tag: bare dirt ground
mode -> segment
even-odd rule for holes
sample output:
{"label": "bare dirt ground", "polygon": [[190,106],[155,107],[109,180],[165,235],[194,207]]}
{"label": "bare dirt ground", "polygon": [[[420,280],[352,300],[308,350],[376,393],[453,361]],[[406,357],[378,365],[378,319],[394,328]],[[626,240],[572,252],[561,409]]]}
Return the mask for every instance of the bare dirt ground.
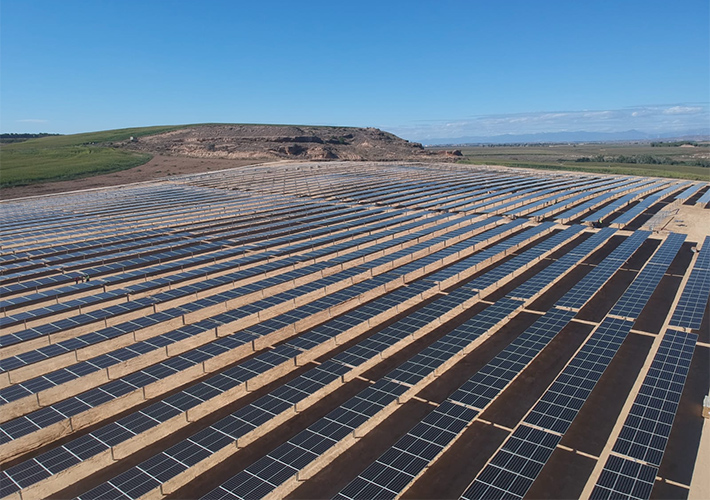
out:
{"label": "bare dirt ground", "polygon": [[[704,421],[702,437],[700,447],[697,456],[697,461],[695,465],[695,470],[700,471],[704,470],[706,471],[710,470],[710,419],[705,419]],[[701,500],[710,498],[710,475],[704,474],[694,474],[689,493],[688,500]]]}
{"label": "bare dirt ground", "polygon": [[706,209],[697,206],[678,205],[678,211],[674,214],[672,219],[663,229],[669,231],[688,235],[688,240],[693,242],[702,243],[705,237],[710,235],[710,212]]}
{"label": "bare dirt ground", "polygon": [[67,181],[50,182],[26,186],[7,188],[0,189],[0,197],[4,200],[33,196],[46,195],[78,190],[106,187],[166,178],[173,176],[240,167],[273,161],[273,159],[251,159],[247,160],[206,158],[195,158],[157,155],[147,163],[130,169],[102,175]]}

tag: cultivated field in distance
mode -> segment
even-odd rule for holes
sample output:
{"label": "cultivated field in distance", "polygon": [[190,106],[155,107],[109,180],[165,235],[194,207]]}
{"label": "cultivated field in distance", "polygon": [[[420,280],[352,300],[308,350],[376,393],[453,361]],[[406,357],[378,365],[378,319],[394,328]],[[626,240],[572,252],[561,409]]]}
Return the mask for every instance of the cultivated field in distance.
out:
{"label": "cultivated field in distance", "polygon": [[456,146],[462,153],[461,163],[499,165],[519,167],[629,175],[639,175],[689,179],[694,180],[710,180],[710,143],[706,141],[662,141],[657,142],[611,143],[529,144],[513,145],[469,145],[438,147],[427,147],[433,151],[449,150]]}
{"label": "cultivated field in distance", "polygon": [[49,498],[111,499],[392,498],[684,498],[704,475],[698,456],[704,422],[702,401],[710,389],[710,263],[710,183],[691,180],[478,166],[450,162],[276,162],[182,175],[126,185],[6,200],[0,206],[0,498],[18,500]]}

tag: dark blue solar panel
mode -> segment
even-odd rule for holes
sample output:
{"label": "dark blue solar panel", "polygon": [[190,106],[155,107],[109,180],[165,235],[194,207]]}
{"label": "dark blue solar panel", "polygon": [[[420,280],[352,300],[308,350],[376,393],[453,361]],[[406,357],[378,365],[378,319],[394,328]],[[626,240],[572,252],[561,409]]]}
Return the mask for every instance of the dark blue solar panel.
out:
{"label": "dark blue solar panel", "polygon": [[695,334],[668,330],[664,336],[657,353],[645,378],[613,449],[616,453],[641,460],[651,465],[660,466],[666,444],[667,443],[689,369],[697,337]]}
{"label": "dark blue solar panel", "polygon": [[670,322],[671,326],[681,327],[693,329],[699,329],[701,325],[705,309],[707,306],[710,295],[710,272],[705,261],[710,253],[710,237],[706,237],[706,239],[685,285]]}
{"label": "dark blue solar panel", "polygon": [[579,282],[558,301],[555,305],[561,307],[567,307],[577,309],[581,308],[606,282],[621,266],[640,246],[650,234],[648,231],[636,231],[630,236]]}
{"label": "dark blue solar panel", "polygon": [[629,287],[611,310],[609,314],[620,316],[626,318],[634,319],[638,317],[679,250],[686,236],[681,234],[671,233],[637,276]]}
{"label": "dark blue solar panel", "polygon": [[658,468],[616,456],[610,455],[590,496],[594,500],[609,500],[622,498],[636,500],[649,500],[658,470]]}
{"label": "dark blue solar panel", "polygon": [[567,429],[592,390],[631,329],[632,323],[628,321],[611,318],[607,318],[595,330],[590,338],[555,380],[525,419],[524,422],[563,434]]}
{"label": "dark blue solar panel", "polygon": [[523,498],[549,458],[560,440],[561,436],[521,424],[506,441],[505,443],[462,495],[463,499],[471,500],[483,498]]}

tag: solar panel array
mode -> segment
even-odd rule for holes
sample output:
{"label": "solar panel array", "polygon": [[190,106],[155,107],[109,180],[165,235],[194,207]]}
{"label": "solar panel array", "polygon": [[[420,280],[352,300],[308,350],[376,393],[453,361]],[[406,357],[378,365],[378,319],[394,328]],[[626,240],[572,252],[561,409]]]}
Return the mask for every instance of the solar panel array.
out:
{"label": "solar panel array", "polygon": [[642,214],[646,212],[650,207],[666,198],[688,184],[690,182],[684,182],[679,184],[675,184],[641,200],[635,205],[622,214],[612,219],[610,223],[618,227],[624,227]]}
{"label": "solar panel array", "polygon": [[708,208],[710,205],[710,189],[707,189],[698,199],[695,204],[703,208]]}
{"label": "solar panel array", "polygon": [[[617,302],[610,312],[576,354],[464,493],[461,498],[523,498],[553,453],[557,445],[581,410],[596,385],[630,332],[643,307],[653,293],[663,274],[674,258],[685,235],[671,234],[656,252]],[[624,319],[613,317],[615,313],[623,313]]]}
{"label": "solar panel array", "polygon": [[583,220],[586,222],[592,222],[605,219],[610,215],[651,193],[655,192],[668,185],[668,181],[647,181],[643,182],[640,188],[613,201],[594,211]]}
{"label": "solar panel array", "polygon": [[646,500],[650,498],[653,487],[671,431],[690,366],[697,338],[697,334],[667,330],[617,440],[591,495],[593,499],[628,498]]}
{"label": "solar panel array", "polygon": [[710,237],[706,237],[699,252],[682,294],[670,322],[671,326],[696,330],[700,328],[708,302],[707,298],[710,294]]}
{"label": "solar panel array", "polygon": [[697,183],[690,186],[684,190],[684,191],[677,195],[675,199],[681,202],[684,202],[691,198],[702,189],[707,186],[701,183]]}
{"label": "solar panel array", "polygon": [[[353,164],[332,162],[258,166],[172,178],[168,181],[3,202],[0,223],[0,496],[106,498],[166,497],[243,498],[287,495],[318,472],[327,476],[336,457],[347,455],[377,427],[397,420],[401,409],[438,384],[445,393],[415,425],[382,446],[382,454],[370,463],[355,459],[345,482],[322,494],[339,498],[395,498],[417,484],[475,422],[485,422],[488,408],[512,394],[521,377],[534,377],[535,363],[577,319],[584,306],[598,300],[623,272],[634,275],[601,321],[585,321],[593,331],[480,471],[473,472],[464,498],[524,497],[595,387],[673,262],[682,267],[685,235],[589,228],[569,222],[613,217],[629,203],[639,201],[622,216],[629,221],[677,191],[682,202],[699,193],[697,185],[632,177],[536,172],[445,164]],[[604,498],[638,490],[647,499],[664,454],[710,291],[708,238],[685,272],[672,317],[620,435],[608,443],[613,449],[592,496]],[[461,379],[441,377],[467,369],[462,359],[475,358],[481,367]],[[246,448],[253,458],[236,469],[228,465],[242,459]],[[259,451],[262,436],[271,436],[274,445]],[[479,358],[490,343],[501,342],[494,352]],[[623,267],[633,257],[641,271]]]}

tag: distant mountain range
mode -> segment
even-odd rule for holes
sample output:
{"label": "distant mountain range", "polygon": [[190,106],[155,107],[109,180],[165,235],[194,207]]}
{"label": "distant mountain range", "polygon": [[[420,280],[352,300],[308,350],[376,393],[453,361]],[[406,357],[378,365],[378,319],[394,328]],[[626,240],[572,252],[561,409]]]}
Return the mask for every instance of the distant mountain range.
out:
{"label": "distant mountain range", "polygon": [[674,132],[651,134],[636,130],[629,130],[620,132],[588,132],[584,131],[539,133],[529,134],[509,134],[493,136],[471,136],[452,138],[440,138],[421,140],[426,145],[451,145],[474,144],[538,143],[592,142],[632,141],[637,140],[678,139],[707,140],[710,136],[710,130],[694,130],[682,132]]}

